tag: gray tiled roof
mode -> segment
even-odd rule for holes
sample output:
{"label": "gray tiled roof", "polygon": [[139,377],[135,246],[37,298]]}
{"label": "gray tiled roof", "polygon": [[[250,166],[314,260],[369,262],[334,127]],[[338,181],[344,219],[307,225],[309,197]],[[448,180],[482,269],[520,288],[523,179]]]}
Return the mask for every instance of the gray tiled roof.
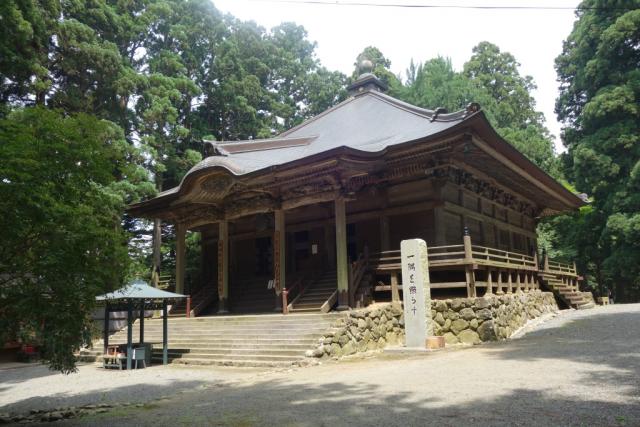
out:
{"label": "gray tiled roof", "polygon": [[451,114],[441,114],[434,119],[435,112],[415,107],[379,92],[367,91],[345,101],[335,107],[272,139],[236,142],[214,143],[220,152],[227,154],[207,157],[194,167],[188,174],[200,169],[212,167],[221,167],[236,175],[242,175],[262,169],[287,163],[343,146],[367,152],[379,152],[390,146],[433,135],[452,127],[464,120],[467,116],[465,111]]}

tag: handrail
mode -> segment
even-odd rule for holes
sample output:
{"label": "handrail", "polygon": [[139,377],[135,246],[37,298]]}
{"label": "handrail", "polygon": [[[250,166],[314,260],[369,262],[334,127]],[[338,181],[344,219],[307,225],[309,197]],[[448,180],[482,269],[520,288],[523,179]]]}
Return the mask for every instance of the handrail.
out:
{"label": "handrail", "polygon": [[[499,267],[506,267],[514,269],[531,270],[537,270],[535,258],[531,256],[489,247],[474,245],[471,246],[471,259],[465,259],[464,245],[447,245],[445,246],[434,246],[428,248],[428,256],[430,265],[435,265],[441,267],[449,264],[453,265],[468,264],[490,264]],[[390,250],[376,253],[371,256],[371,265],[376,269],[391,270],[400,270],[401,257],[400,250]]]}
{"label": "handrail", "polygon": [[288,300],[289,298],[289,294],[293,292],[297,288],[301,288],[297,291],[299,296],[304,290],[303,283],[303,276],[300,276],[295,280],[293,285],[289,288],[283,287],[281,294],[282,294],[282,308],[283,314],[288,314],[289,310],[289,304]]}
{"label": "handrail", "polygon": [[368,268],[368,250],[365,246],[364,252],[359,255],[357,260],[349,265],[349,270],[348,274],[349,280],[349,297],[350,305],[353,305],[355,297],[360,286],[365,273]]}

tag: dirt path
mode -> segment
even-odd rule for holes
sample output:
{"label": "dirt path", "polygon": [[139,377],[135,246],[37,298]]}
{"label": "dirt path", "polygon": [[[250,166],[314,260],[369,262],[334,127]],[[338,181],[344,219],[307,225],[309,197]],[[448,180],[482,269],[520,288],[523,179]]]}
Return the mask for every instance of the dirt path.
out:
{"label": "dirt path", "polygon": [[385,354],[362,360],[345,361],[283,372],[257,373],[235,376],[232,381],[200,382],[195,390],[138,408],[128,408],[59,423],[67,425],[148,425],[329,426],[403,426],[412,425],[463,426],[473,425],[486,426],[516,425],[531,426],[565,425],[588,426],[640,426],[640,304],[613,306],[566,314],[547,322],[521,338],[505,342],[409,357],[392,356]]}

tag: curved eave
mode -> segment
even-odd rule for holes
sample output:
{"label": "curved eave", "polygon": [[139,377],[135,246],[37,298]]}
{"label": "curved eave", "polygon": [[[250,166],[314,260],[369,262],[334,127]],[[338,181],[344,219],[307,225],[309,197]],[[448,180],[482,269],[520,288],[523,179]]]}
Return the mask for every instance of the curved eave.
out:
{"label": "curved eave", "polygon": [[577,209],[586,204],[585,202],[562,185],[532,162],[498,134],[493,128],[483,112],[479,111],[465,117],[458,123],[445,130],[425,137],[407,141],[389,146],[379,151],[371,152],[347,146],[340,146],[302,158],[293,160],[288,162],[259,169],[246,173],[238,173],[226,167],[219,165],[214,165],[200,168],[188,173],[183,179],[180,185],[150,200],[130,205],[126,210],[130,215],[143,217],[155,212],[165,209],[169,205],[191,190],[199,177],[217,172],[238,178],[249,179],[259,176],[277,172],[281,172],[296,168],[306,164],[315,163],[346,155],[364,159],[378,159],[390,152],[404,149],[413,145],[425,143],[467,132],[474,132],[493,150],[505,159],[496,159],[512,170],[517,166],[529,181],[542,183],[549,195],[563,202],[568,210]]}
{"label": "curved eave", "polygon": [[488,146],[503,156],[509,161],[536,180],[544,185],[553,192],[557,193],[563,197],[567,202],[567,207],[571,209],[578,209],[586,204],[582,199],[565,187],[526,157],[512,145],[499,135],[491,125],[484,113],[481,111],[468,118],[467,122],[476,132]]}

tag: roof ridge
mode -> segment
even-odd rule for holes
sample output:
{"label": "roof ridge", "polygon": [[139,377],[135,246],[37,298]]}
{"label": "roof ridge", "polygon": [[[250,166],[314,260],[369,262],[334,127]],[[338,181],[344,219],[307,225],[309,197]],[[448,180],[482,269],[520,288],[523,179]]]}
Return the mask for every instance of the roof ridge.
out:
{"label": "roof ridge", "polygon": [[454,121],[462,119],[467,115],[468,111],[467,109],[463,109],[450,113],[440,113],[436,110],[432,110],[419,107],[386,94],[379,92],[369,91],[370,94],[379,98],[384,102],[386,102],[398,108],[415,114],[419,116],[427,118],[433,121]]}

